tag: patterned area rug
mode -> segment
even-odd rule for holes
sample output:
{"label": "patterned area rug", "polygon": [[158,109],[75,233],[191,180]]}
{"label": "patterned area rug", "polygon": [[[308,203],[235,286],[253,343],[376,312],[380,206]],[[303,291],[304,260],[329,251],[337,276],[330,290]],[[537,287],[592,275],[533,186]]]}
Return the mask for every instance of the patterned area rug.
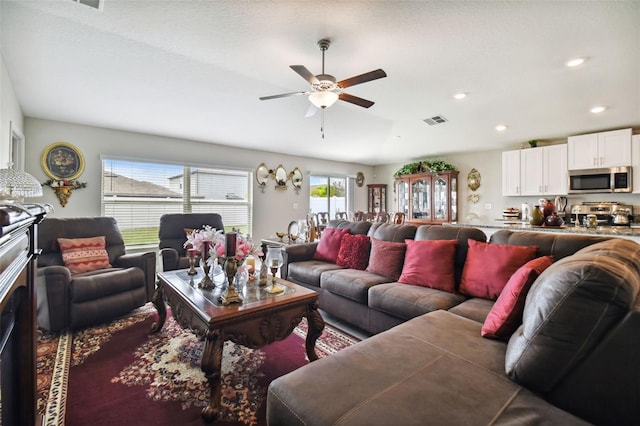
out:
{"label": "patterned area rug", "polygon": [[[149,334],[151,323],[156,319],[156,311],[150,303],[126,317],[107,324],[72,333],[54,334],[38,331],[38,410],[44,420],[43,425],[78,425],[153,424],[157,425],[192,424],[203,425],[200,412],[207,403],[209,392],[208,384],[199,366],[204,344],[188,331],[184,330],[169,316],[161,332],[156,334]],[[256,350],[226,341],[224,347],[222,374],[222,415],[215,425],[265,425],[265,405],[267,385],[275,378],[308,363],[304,347],[307,325],[304,320],[287,339]],[[357,343],[357,339],[327,325],[315,348],[320,358]]]}

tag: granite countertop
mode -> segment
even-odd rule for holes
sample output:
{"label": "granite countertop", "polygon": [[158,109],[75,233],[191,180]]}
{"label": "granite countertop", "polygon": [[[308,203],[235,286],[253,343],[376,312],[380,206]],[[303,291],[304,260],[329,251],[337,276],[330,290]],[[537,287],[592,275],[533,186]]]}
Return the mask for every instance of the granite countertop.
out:
{"label": "granite countertop", "polygon": [[573,225],[565,225],[558,227],[536,226],[528,224],[530,223],[519,221],[470,221],[466,222],[459,222],[445,223],[446,226],[461,226],[481,228],[506,229],[546,232],[556,232],[576,234],[583,234],[617,236],[625,236],[640,237],[640,228],[625,226],[599,226],[595,228],[586,228],[581,226],[577,227]]}

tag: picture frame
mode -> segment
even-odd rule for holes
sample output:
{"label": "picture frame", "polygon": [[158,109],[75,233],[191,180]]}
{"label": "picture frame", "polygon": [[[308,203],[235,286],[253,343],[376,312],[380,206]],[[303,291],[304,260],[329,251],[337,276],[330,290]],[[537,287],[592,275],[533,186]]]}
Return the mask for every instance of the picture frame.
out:
{"label": "picture frame", "polygon": [[41,165],[46,175],[55,180],[61,180],[65,179],[70,180],[78,178],[83,172],[85,163],[84,158],[79,149],[70,143],[62,142],[55,142],[44,149],[41,159]]}

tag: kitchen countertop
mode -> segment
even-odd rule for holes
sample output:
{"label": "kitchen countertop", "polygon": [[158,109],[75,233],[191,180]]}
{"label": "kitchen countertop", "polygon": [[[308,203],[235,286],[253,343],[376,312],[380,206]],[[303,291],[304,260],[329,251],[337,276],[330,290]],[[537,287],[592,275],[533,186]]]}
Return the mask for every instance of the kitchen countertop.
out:
{"label": "kitchen countertop", "polygon": [[526,222],[518,221],[498,221],[492,222],[488,221],[484,222],[480,221],[470,221],[466,222],[455,222],[442,224],[448,226],[461,226],[481,228],[489,228],[495,230],[506,229],[526,231],[547,232],[578,234],[631,237],[640,237],[640,228],[625,226],[599,226],[595,228],[586,228],[581,226],[577,227],[572,225],[565,225],[558,227],[534,226]]}

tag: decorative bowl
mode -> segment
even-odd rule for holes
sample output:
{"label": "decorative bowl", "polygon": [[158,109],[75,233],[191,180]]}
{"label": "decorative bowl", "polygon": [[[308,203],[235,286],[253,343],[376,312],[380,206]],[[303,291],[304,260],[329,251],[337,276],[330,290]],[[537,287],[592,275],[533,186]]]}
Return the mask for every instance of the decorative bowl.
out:
{"label": "decorative bowl", "polygon": [[281,240],[282,240],[282,238],[288,235],[287,232],[276,232],[276,236]]}

